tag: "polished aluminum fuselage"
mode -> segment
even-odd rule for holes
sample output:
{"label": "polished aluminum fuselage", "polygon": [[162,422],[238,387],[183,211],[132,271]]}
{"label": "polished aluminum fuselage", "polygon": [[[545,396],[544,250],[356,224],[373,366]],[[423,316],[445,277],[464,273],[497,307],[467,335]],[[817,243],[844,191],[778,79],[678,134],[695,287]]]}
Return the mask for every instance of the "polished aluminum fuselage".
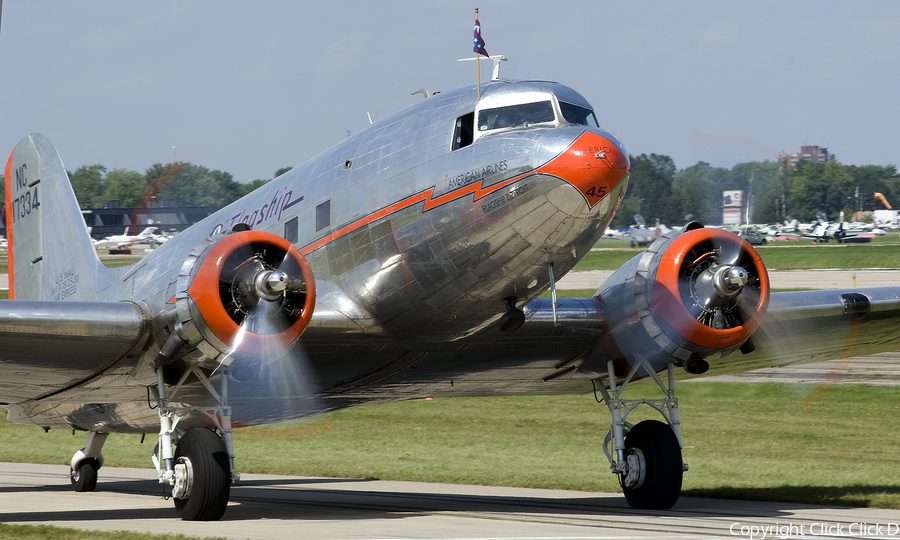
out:
{"label": "polished aluminum fuselage", "polygon": [[[342,310],[341,303],[350,302],[345,323],[396,339],[447,341],[469,335],[496,321],[505,311],[504,298],[515,297],[520,307],[550,285],[550,264],[558,279],[589,251],[610,221],[628,180],[619,183],[591,208],[577,190],[562,178],[532,173],[565,150],[588,129],[618,144],[614,136],[598,128],[555,124],[483,133],[466,147],[451,151],[454,119],[474,109],[514,100],[563,97],[588,105],[578,94],[558,84],[497,82],[485,88],[479,103],[473,87],[438,95],[374,125],[275,180],[248,197],[221,210],[146,258],[144,268],[133,275],[135,299],[155,297],[157,302],[171,293],[161,287],[160,279],[174,280],[172,269],[182,263],[185,252],[208,237],[242,223],[291,239],[309,261],[318,282],[323,284],[316,311]],[[337,323],[333,317],[315,316],[308,337],[314,337],[317,328]],[[322,207],[328,208],[328,224],[323,224]],[[110,290],[112,298],[123,292]]]}

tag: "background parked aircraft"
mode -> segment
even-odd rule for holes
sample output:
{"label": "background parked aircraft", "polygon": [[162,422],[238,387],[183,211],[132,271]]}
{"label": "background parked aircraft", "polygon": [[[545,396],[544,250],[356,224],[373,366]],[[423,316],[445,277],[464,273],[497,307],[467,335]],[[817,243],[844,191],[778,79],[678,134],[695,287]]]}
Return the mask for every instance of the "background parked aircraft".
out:
{"label": "background parked aircraft", "polygon": [[121,249],[128,248],[136,244],[146,243],[151,247],[155,247],[166,241],[168,237],[156,234],[158,227],[145,227],[138,235],[129,235],[128,232],[129,227],[127,227],[122,235],[112,235],[99,240],[94,241],[95,248],[100,249],[104,248],[111,249]]}
{"label": "background parked aircraft", "polygon": [[844,221],[844,213],[840,212],[839,223],[830,223],[824,213],[818,211],[817,216],[818,220],[809,232],[800,235],[805,238],[809,238],[826,243],[830,240],[835,240],[839,243],[854,241],[870,241],[870,237],[859,237],[866,232],[872,233],[871,229],[867,231],[856,228]]}
{"label": "background parked aircraft", "polygon": [[650,245],[660,235],[659,226],[659,220],[657,219],[654,228],[647,228],[645,219],[639,214],[635,214],[634,219],[635,223],[628,228],[628,238],[630,239],[631,247]]}

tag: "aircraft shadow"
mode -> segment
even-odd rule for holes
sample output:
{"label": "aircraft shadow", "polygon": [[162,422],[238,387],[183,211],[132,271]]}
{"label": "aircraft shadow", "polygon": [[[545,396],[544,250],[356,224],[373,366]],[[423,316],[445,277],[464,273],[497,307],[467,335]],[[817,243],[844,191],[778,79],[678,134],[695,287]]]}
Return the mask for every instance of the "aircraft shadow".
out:
{"label": "aircraft shadow", "polygon": [[731,488],[727,487],[711,489],[693,489],[683,491],[682,495],[686,497],[693,497],[766,502],[773,503],[810,504],[818,506],[835,506],[868,507],[879,494],[896,493],[899,485],[863,485],[857,484],[846,486],[805,486],[785,485],[768,488]]}

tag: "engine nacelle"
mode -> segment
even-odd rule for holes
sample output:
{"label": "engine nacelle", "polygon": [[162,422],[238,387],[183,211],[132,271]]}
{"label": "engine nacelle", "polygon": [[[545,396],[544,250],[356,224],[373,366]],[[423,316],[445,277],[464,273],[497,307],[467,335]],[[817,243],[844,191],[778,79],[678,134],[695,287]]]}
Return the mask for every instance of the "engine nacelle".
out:
{"label": "engine nacelle", "polygon": [[768,305],[769,285],[766,269],[758,253],[742,238],[724,230],[703,228],[699,223],[690,223],[681,231],[673,231],[657,239],[646,251],[624,264],[603,284],[596,294],[603,304],[610,332],[605,342],[609,355],[631,363],[640,357],[648,360],[657,372],[673,359],[692,373],[701,373],[709,366],[702,359],[715,353],[727,353],[745,344],[759,325]]}
{"label": "engine nacelle", "polygon": [[182,266],[177,283],[175,299],[176,309],[176,334],[196,349],[186,356],[204,367],[215,367],[237,355],[273,355],[289,347],[297,341],[310,322],[315,304],[315,283],[309,263],[290,242],[281,237],[261,231],[245,230],[222,237],[211,237],[195,248]]}

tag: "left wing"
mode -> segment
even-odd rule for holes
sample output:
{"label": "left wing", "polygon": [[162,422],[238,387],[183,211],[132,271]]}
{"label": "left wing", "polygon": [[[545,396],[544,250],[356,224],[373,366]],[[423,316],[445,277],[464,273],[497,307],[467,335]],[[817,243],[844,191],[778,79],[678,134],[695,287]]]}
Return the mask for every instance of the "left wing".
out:
{"label": "left wing", "polygon": [[142,307],[130,302],[40,302],[5,300],[0,306],[0,396],[12,403],[47,397],[97,375],[128,354],[139,353],[146,339],[149,320]]}

